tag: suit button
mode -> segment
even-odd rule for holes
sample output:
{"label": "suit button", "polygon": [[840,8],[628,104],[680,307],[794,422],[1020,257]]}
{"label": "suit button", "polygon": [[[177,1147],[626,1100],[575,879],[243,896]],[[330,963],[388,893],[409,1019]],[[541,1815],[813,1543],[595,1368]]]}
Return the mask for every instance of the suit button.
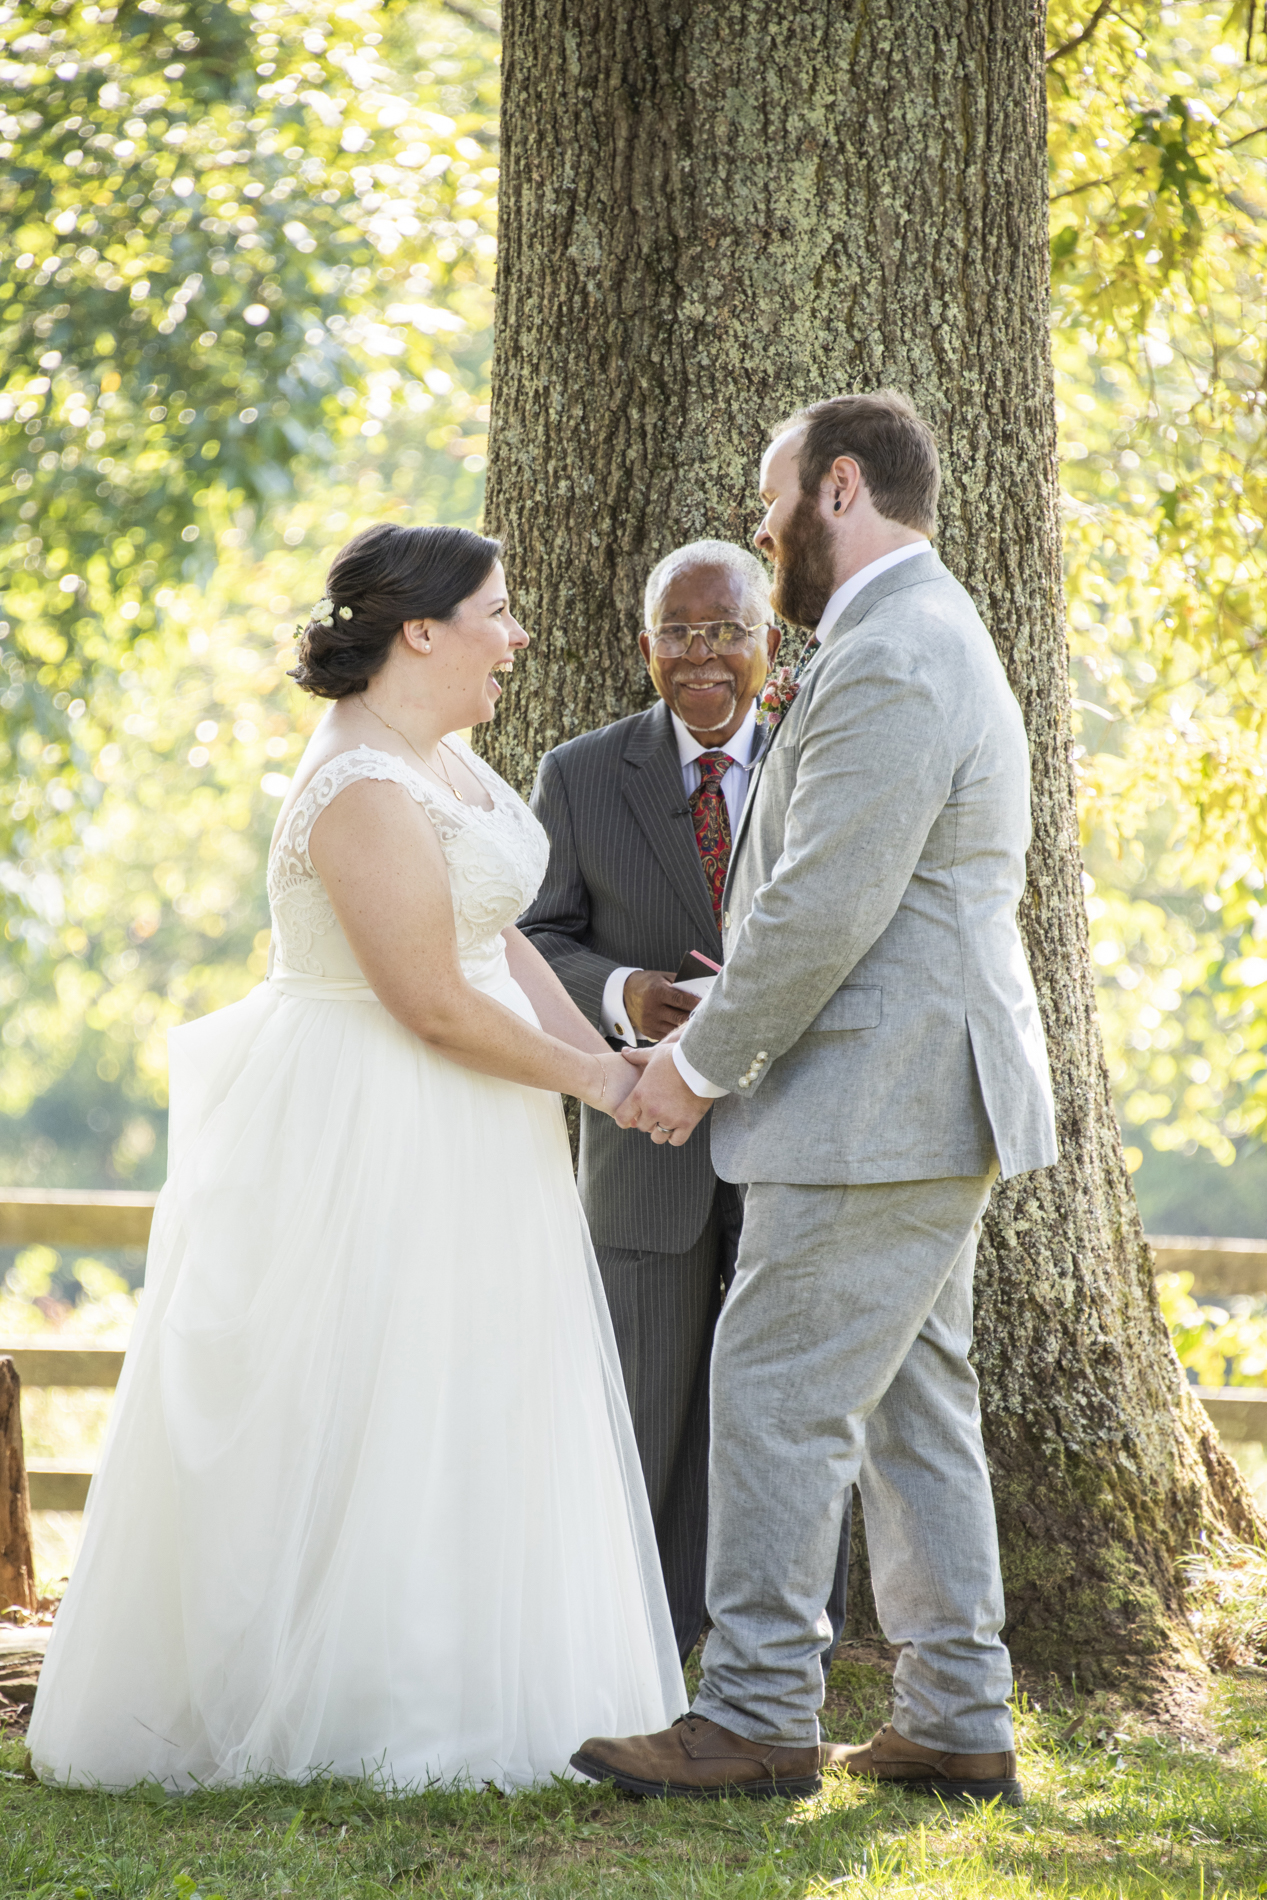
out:
{"label": "suit button", "polygon": [[751,1078],[745,1075],[739,1079],[738,1085],[740,1089],[745,1089],[749,1087]]}
{"label": "suit button", "polygon": [[763,1051],[758,1053],[755,1059],[758,1064],[764,1064],[768,1059],[768,1053]]}
{"label": "suit button", "polygon": [[730,929],[731,918],[728,910],[723,913],[722,921],[723,929]]}

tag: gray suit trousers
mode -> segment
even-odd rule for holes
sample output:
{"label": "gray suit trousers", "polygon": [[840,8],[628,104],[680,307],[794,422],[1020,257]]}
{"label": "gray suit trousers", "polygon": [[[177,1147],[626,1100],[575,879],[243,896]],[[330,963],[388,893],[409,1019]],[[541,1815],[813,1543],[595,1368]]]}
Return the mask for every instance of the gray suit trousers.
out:
{"label": "gray suit trousers", "polygon": [[[709,1217],[697,1242],[682,1253],[595,1247],[618,1348],[680,1656],[685,1661],[704,1627],[709,1455],[709,1364],[718,1312],[733,1278],[743,1210],[742,1189],[719,1181]],[[829,1662],[845,1618],[851,1514],[848,1495],[838,1531],[836,1564],[826,1608],[830,1632],[824,1662]]]}
{"label": "gray suit trousers", "polygon": [[824,1689],[821,1663],[843,1501],[856,1480],[862,1496],[878,1616],[887,1639],[899,1646],[893,1722],[903,1737],[940,1751],[990,1752],[1012,1748],[1009,1656],[999,1637],[1004,1611],[993,1503],[982,1439],[976,1377],[970,1365],[973,1266],[994,1169],[986,1176],[828,1188],[766,1183],[748,1186],[737,1272],[718,1323],[713,1355],[707,1599],[711,1630],[695,1710],[749,1739],[801,1745],[815,1741]]}

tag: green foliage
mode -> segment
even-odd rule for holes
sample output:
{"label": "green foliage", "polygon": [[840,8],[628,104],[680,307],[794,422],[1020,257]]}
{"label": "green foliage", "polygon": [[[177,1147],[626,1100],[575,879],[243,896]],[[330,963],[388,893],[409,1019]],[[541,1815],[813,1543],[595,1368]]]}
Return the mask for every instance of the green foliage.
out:
{"label": "green foliage", "polygon": [[1235,1296],[1226,1306],[1194,1301],[1191,1292],[1195,1277],[1190,1273],[1159,1274],[1157,1282],[1160,1305],[1181,1363],[1201,1386],[1217,1387],[1267,1384],[1267,1301]]}
{"label": "green foliage", "polygon": [[0,849],[9,950],[0,993],[6,1012],[0,1114],[26,1125],[7,1171],[25,1179],[161,1180],[166,1028],[239,995],[265,968],[268,920],[262,867],[277,804],[317,711],[285,678],[293,626],[322,592],[328,554],[361,525],[378,518],[473,520],[479,507],[486,440],[495,205],[495,41],[443,9],[352,0],[331,16],[313,0],[239,6],[130,3],[113,10],[45,0],[8,19],[6,157],[6,389],[0,397],[0,491],[22,525],[3,551],[6,619],[0,623]]}
{"label": "green foliage", "polygon": [[[47,1900],[213,1900],[289,1892],[313,1900],[379,1900],[386,1895],[529,1896],[536,1900],[682,1895],[697,1900],[798,1900],[802,1896],[928,1895],[937,1900],[1076,1900],[1202,1900],[1202,1895],[1258,1895],[1267,1853],[1267,1792],[1262,1735],[1266,1709],[1260,1672],[1246,1672],[1215,1698],[1219,1749],[1150,1734],[1147,1724],[1099,1699],[1019,1708],[1020,1768],[1029,1799],[1024,1809],[957,1808],[830,1778],[820,1796],[797,1803],[629,1801],[589,1784],[563,1782],[507,1799],[492,1791],[391,1796],[371,1786],[318,1780],[304,1786],[262,1783],[175,1799],[150,1786],[127,1796],[52,1792],[22,1778],[20,1746],[0,1742],[0,1891]],[[889,1676],[880,1668],[838,1663],[828,1695],[827,1724],[833,1736],[862,1741],[889,1715]]]}
{"label": "green foliage", "polygon": [[257,518],[291,492],[296,458],[336,464],[362,435],[377,434],[396,391],[420,414],[433,405],[426,372],[452,367],[452,345],[489,324],[487,259],[492,251],[493,68],[487,58],[442,43],[441,72],[426,69],[410,42],[412,24],[368,1],[339,7],[331,21],[314,5],[155,4],[125,0],[116,9],[37,0],[9,47],[6,176],[0,203],[8,233],[3,348],[9,365],[5,471],[25,518],[40,520],[37,578],[17,584],[14,610],[26,621],[36,598],[59,634],[66,616],[134,607],[133,625],[153,624],[144,597],[147,578],[204,577],[213,563],[199,522],[247,505]]}
{"label": "green foliage", "polygon": [[163,629],[134,638],[119,665],[98,667],[91,699],[65,708],[68,743],[37,748],[27,730],[17,741],[29,774],[17,779],[9,809],[22,853],[14,882],[23,906],[9,922],[12,956],[0,984],[7,1001],[0,1111],[25,1126],[15,1173],[48,1183],[55,1142],[64,1162],[82,1167],[86,1151],[30,1108],[63,1090],[77,1103],[108,1179],[149,1185],[162,1180],[162,1111],[166,1102],[166,1030],[235,999],[264,975],[269,943],[264,861],[279,802],[320,709],[288,681],[294,624],[321,593],[327,548],[370,519],[411,517],[428,494],[425,468],[397,467],[409,491],[402,496],[373,469],[295,504],[286,517],[296,542],[254,559],[248,550],[227,549],[207,586],[160,589]]}
{"label": "green foliage", "polygon": [[1054,344],[1067,497],[1067,576],[1092,935],[1111,1070],[1124,1122],[1161,1149],[1207,1150],[1224,1163],[1267,1130],[1267,695],[1262,627],[1267,596],[1267,459],[1264,438],[1267,336],[1267,71],[1245,59],[1245,7],[1129,5],[1094,11],[1059,0],[1050,14]]}

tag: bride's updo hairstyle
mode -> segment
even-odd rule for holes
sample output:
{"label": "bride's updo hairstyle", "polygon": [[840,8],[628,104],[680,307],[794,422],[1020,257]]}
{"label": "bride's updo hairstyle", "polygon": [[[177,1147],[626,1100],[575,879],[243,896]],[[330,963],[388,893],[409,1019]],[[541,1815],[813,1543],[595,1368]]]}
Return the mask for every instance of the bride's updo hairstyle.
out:
{"label": "bride's updo hairstyle", "polygon": [[462,602],[484,585],[502,551],[498,541],[466,529],[444,526],[404,527],[386,522],[362,531],[339,552],[327,574],[326,597],[298,636],[298,662],[290,674],[307,692],[333,700],[363,691],[386,661],[405,620],[451,620]]}

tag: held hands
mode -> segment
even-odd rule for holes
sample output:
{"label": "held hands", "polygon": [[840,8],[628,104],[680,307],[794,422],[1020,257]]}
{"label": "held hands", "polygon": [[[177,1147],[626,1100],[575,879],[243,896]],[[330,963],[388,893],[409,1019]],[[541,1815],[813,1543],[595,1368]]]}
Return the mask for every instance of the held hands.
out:
{"label": "held hands", "polygon": [[619,1126],[648,1133],[655,1144],[683,1145],[697,1124],[712,1105],[711,1100],[695,1094],[681,1077],[668,1047],[663,1045],[651,1053],[625,1051],[621,1059],[632,1074],[641,1069],[641,1077],[614,1114]]}
{"label": "held hands", "polygon": [[623,993],[624,1006],[635,1032],[646,1040],[659,1041],[675,1030],[680,1030],[701,999],[691,992],[676,987],[669,971],[641,970],[632,973],[626,981]]}
{"label": "held hands", "polygon": [[579,1099],[592,1108],[599,1109],[614,1116],[636,1084],[638,1077],[637,1072],[616,1053],[586,1057],[591,1073],[585,1088],[578,1091]]}

